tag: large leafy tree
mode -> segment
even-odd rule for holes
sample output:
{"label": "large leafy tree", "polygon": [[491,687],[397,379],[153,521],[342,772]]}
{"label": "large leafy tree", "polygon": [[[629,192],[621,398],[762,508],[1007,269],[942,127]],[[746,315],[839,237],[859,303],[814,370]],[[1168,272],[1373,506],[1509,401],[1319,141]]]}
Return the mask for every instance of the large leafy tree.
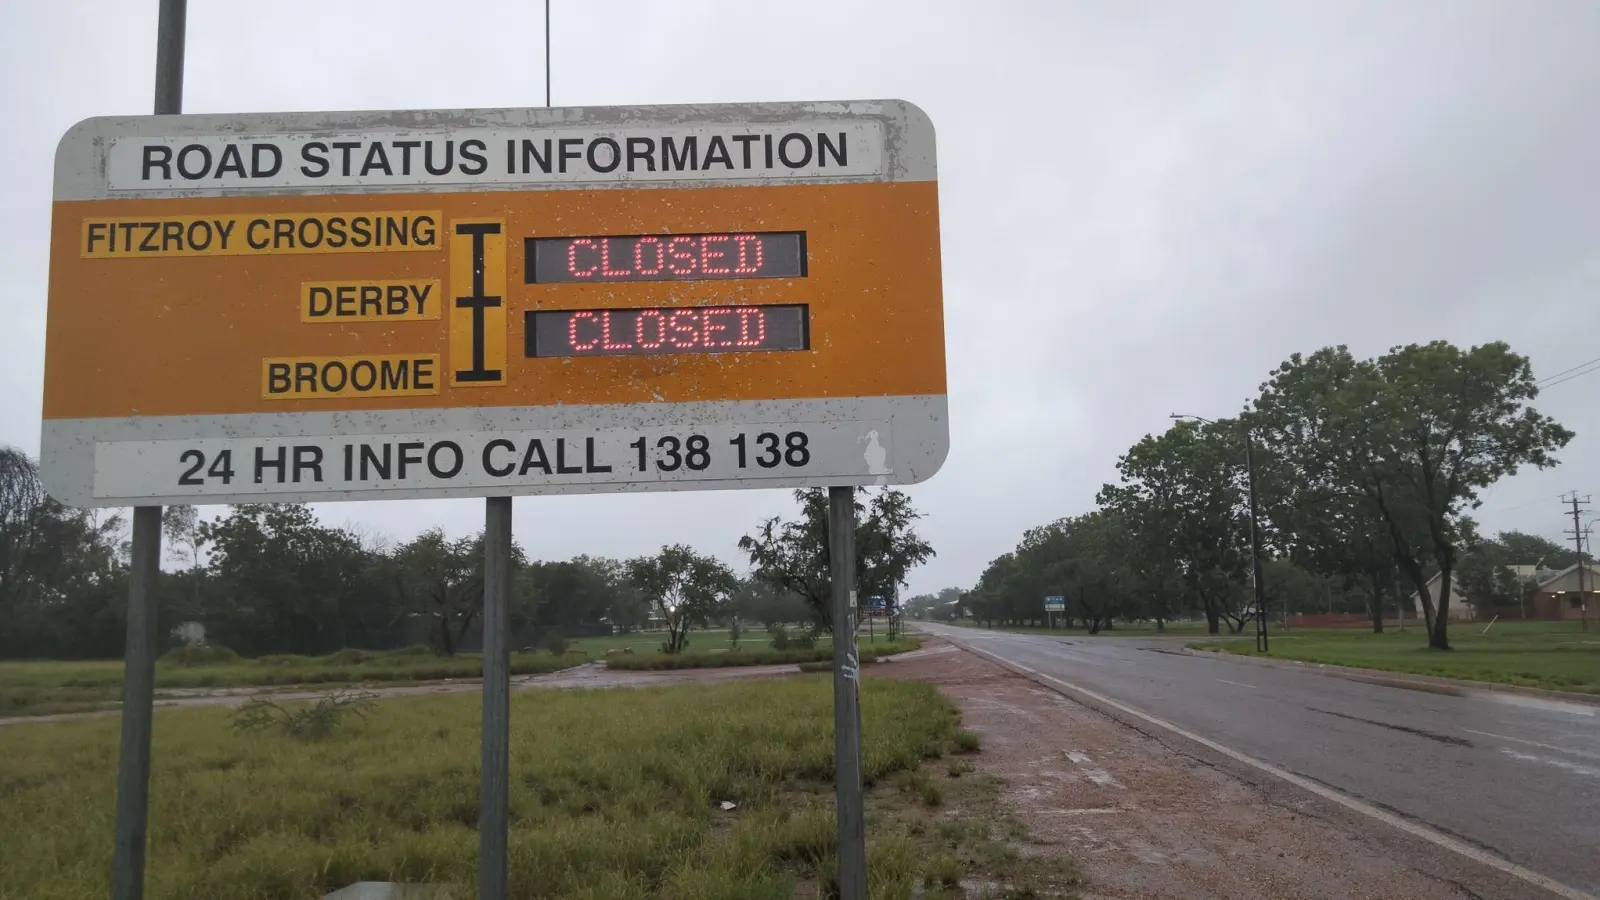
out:
{"label": "large leafy tree", "polygon": [[[421,615],[429,621],[430,640],[436,652],[446,655],[454,654],[481,612],[483,599],[483,541],[481,533],[451,540],[435,527],[423,532],[394,552],[386,567],[401,610],[410,615]],[[520,572],[527,564],[520,547],[512,544],[512,572]]]}
{"label": "large leafy tree", "polygon": [[206,613],[208,631],[219,641],[247,653],[275,651],[320,654],[364,642],[384,624],[376,620],[389,617],[386,598],[372,577],[371,558],[355,535],[345,529],[326,527],[304,504],[254,504],[233,507],[224,518],[202,524],[205,541],[211,545],[209,564],[217,601]]}
{"label": "large leafy tree", "polygon": [[[754,534],[743,536],[737,546],[747,553],[758,577],[769,583],[808,599],[816,628],[832,631],[830,548],[828,522],[829,504],[827,492],[819,487],[796,490],[795,496],[801,507],[799,518],[786,521],[778,517],[764,521]],[[857,595],[896,597],[912,569],[936,555],[931,545],[919,537],[912,526],[920,516],[903,492],[887,489],[874,492],[862,489],[855,494]]]}
{"label": "large leafy tree", "polygon": [[[1377,504],[1350,479],[1338,461],[1305,451],[1322,440],[1324,411],[1314,405],[1295,409],[1296,415],[1288,415],[1269,393],[1243,418],[1260,448],[1257,459],[1261,505],[1281,551],[1297,568],[1362,590],[1374,633],[1383,632],[1385,600],[1391,596],[1399,578],[1392,538]],[[1281,594],[1267,577],[1267,594]]]}
{"label": "large leafy tree", "polygon": [[707,627],[711,619],[719,615],[736,586],[736,578],[726,566],[714,558],[698,554],[682,544],[663,547],[656,556],[633,559],[628,565],[630,580],[661,614],[668,627],[668,639],[662,648],[665,653],[676,654],[686,647],[688,631],[694,626]]}
{"label": "large leafy tree", "polygon": [[745,621],[767,625],[806,622],[811,619],[811,607],[805,598],[753,575],[740,579],[728,605],[727,613]]}
{"label": "large leafy tree", "polygon": [[[1200,599],[1211,633],[1218,633],[1224,617],[1236,632],[1245,622],[1243,581],[1249,561],[1248,512],[1243,501],[1244,441],[1239,422],[1227,420],[1213,423],[1178,422],[1161,435],[1147,435],[1117,461],[1122,484],[1104,486],[1097,497],[1102,506],[1115,513],[1127,532],[1127,540],[1152,584],[1160,584],[1170,573],[1177,572],[1188,592]],[[1157,588],[1165,598],[1166,588]]]}
{"label": "large leafy tree", "polygon": [[[1274,448],[1291,461],[1297,475],[1368,509],[1389,537],[1396,564],[1420,597],[1432,647],[1447,650],[1450,586],[1469,533],[1465,515],[1478,505],[1479,491],[1528,464],[1541,468],[1557,464],[1553,454],[1571,439],[1572,433],[1527,405],[1538,393],[1529,362],[1499,341],[1464,350],[1442,341],[1396,347],[1374,360],[1356,361],[1345,347],[1326,348],[1306,357],[1295,355],[1272,373],[1250,418],[1273,434]],[[1434,570],[1441,576],[1436,593],[1427,584]]]}
{"label": "large leafy tree", "polygon": [[120,548],[122,519],[115,515],[98,518],[83,511],[65,508],[44,494],[34,461],[14,448],[0,447],[0,655],[69,657],[114,656],[120,652],[125,619],[126,567]]}
{"label": "large leafy tree", "polygon": [[1542,536],[1515,531],[1503,531],[1498,534],[1492,543],[1499,549],[1505,563],[1511,565],[1542,565],[1547,569],[1561,570],[1578,562],[1578,554],[1573,547],[1560,544]]}

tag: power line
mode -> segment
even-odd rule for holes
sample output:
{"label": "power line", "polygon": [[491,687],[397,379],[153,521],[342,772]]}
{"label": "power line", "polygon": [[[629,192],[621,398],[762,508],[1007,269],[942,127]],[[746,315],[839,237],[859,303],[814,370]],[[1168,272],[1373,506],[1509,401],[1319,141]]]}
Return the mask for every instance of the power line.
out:
{"label": "power line", "polygon": [[1539,380],[1540,384],[1550,381],[1566,374],[1596,363],[1600,362],[1600,358],[1596,358],[1571,367],[1568,369],[1553,373]]}
{"label": "power line", "polygon": [[1562,494],[1545,496],[1537,499],[1521,503],[1508,507],[1500,507],[1491,505],[1481,509],[1482,512],[1504,513],[1522,509],[1535,505],[1547,503],[1549,499],[1564,499],[1566,495],[1564,491]]}
{"label": "power line", "polygon": [[1555,380],[1539,387],[1546,388],[1551,387],[1600,370],[1600,366],[1593,366],[1588,368]]}
{"label": "power line", "polygon": [[1556,385],[1595,371],[1600,371],[1600,357],[1579,364],[1546,377],[1538,381],[1535,386],[1542,388]]}

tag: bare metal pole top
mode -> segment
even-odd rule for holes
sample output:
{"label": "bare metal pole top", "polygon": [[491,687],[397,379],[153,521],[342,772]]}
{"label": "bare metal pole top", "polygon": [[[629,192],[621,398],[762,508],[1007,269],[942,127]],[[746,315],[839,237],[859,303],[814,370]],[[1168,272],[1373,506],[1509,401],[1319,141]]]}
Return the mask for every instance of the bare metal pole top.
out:
{"label": "bare metal pole top", "polygon": [[186,18],[186,0],[161,0],[159,9],[154,110],[156,115],[174,115],[182,112]]}

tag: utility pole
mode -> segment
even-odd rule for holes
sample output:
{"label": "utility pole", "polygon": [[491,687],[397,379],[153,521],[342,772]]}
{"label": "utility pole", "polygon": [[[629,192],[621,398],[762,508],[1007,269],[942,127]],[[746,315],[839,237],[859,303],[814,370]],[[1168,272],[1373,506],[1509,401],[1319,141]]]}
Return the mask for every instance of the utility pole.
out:
{"label": "utility pole", "polygon": [[1253,452],[1253,437],[1247,429],[1245,435],[1252,574],[1255,609],[1257,652],[1268,652],[1267,616],[1265,608],[1265,597],[1261,566],[1261,549]]}
{"label": "utility pole", "polygon": [[1570,498],[1562,496],[1563,503],[1570,503],[1573,526],[1569,532],[1573,536],[1578,556],[1577,571],[1581,629],[1587,631],[1587,612],[1586,565],[1584,549],[1584,528],[1581,521],[1581,507],[1590,505],[1591,501],[1589,494],[1580,500],[1575,490]]}

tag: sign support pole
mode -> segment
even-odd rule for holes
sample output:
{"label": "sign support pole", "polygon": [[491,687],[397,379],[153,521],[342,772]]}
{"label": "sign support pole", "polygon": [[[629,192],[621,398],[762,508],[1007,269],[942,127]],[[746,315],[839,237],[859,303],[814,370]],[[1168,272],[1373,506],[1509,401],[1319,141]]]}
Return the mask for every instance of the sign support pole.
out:
{"label": "sign support pole", "polygon": [[512,499],[508,496],[486,498],[486,524],[484,536],[483,686],[480,794],[478,900],[503,900],[507,896],[508,872],[507,868],[509,764],[509,605],[511,564]]}
{"label": "sign support pole", "polygon": [[159,573],[161,506],[143,506],[134,508],[125,659],[125,677],[121,724],[112,891],[113,900],[140,900],[143,894],[147,831],[149,776],[153,709],[154,668],[158,636],[157,581]]}
{"label": "sign support pole", "polygon": [[[162,506],[138,506],[133,511],[125,653],[125,667],[114,836],[112,896],[115,900],[142,900],[147,843],[149,776],[153,717],[154,669],[159,633],[158,589]],[[156,116],[181,113],[186,22],[186,0],[161,0],[158,21],[154,108]]]}
{"label": "sign support pole", "polygon": [[859,655],[855,639],[856,590],[855,573],[855,491],[854,487],[829,487],[829,517],[834,667],[834,715],[836,767],[836,805],[839,869],[839,900],[866,900],[867,892],[864,809],[861,749],[861,720],[859,702]]}

